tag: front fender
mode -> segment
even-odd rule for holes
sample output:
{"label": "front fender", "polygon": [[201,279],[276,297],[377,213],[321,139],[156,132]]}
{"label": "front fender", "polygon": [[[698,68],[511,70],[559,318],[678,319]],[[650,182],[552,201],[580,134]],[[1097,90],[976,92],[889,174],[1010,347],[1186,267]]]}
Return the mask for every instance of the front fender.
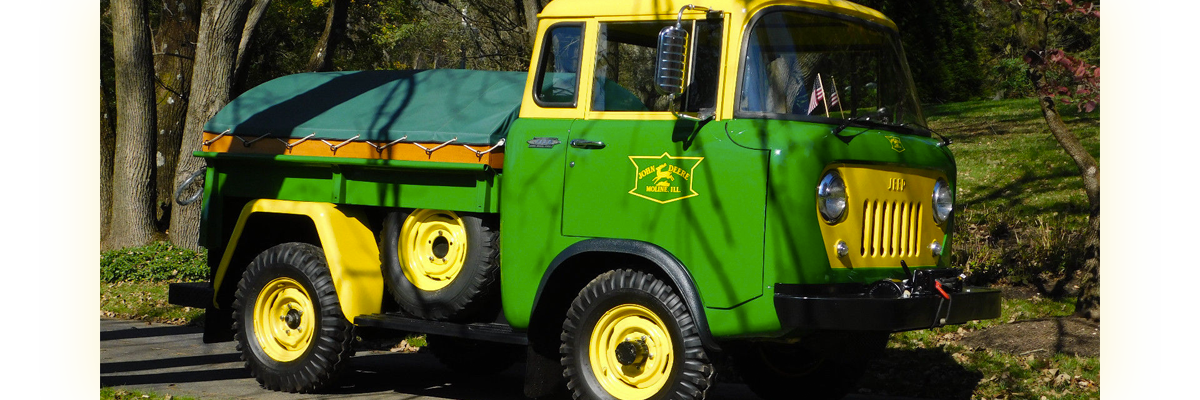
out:
{"label": "front fender", "polygon": [[719,346],[712,337],[709,329],[704,306],[694,281],[687,269],[677,258],[661,247],[651,243],[634,240],[597,238],[584,240],[573,244],[562,251],[551,263],[538,287],[534,302],[534,309],[538,308],[544,291],[553,279],[560,266],[567,264],[570,259],[588,254],[603,253],[616,253],[639,257],[649,262],[661,272],[677,290],[694,319],[704,346],[714,350],[720,350]]}

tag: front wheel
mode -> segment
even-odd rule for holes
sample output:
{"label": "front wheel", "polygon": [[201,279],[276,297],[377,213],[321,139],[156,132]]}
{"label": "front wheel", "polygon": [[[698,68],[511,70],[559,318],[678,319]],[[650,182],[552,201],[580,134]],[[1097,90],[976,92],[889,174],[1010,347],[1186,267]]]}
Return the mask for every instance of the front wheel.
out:
{"label": "front wheel", "polygon": [[322,250],[318,247],[304,243],[286,243],[271,248],[258,255],[248,267],[238,285],[233,306],[234,330],[242,358],[253,376],[267,389],[303,393],[313,392],[330,385],[352,355],[353,326],[343,315]]}
{"label": "front wheel", "polygon": [[698,329],[679,295],[670,287],[650,274],[629,270],[616,270],[600,275],[585,287],[571,305],[564,323],[560,350],[569,388],[577,399],[613,399],[632,400],[655,399],[702,399],[711,382],[713,368],[700,341]]}

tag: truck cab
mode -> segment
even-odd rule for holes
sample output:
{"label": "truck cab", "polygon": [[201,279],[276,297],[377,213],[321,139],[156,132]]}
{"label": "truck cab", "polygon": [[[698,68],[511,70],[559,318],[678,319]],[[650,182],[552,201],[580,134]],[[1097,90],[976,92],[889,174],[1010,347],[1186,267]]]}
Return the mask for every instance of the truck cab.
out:
{"label": "truck cab", "polygon": [[[172,288],[183,299],[190,289],[216,320],[231,317],[249,367],[267,388],[306,392],[329,384],[350,344],[321,350],[318,336],[297,339],[292,332],[314,317],[316,327],[330,322],[338,342],[360,329],[426,332],[449,348],[478,348],[479,341],[524,346],[527,394],[535,398],[567,388],[580,398],[702,398],[719,368],[734,368],[755,393],[770,399],[805,389],[811,396],[837,398],[857,379],[867,359],[882,350],[889,334],[999,316],[999,291],[968,287],[962,271],[950,265],[956,169],[948,140],[939,138],[925,124],[895,24],[875,10],[844,1],[553,1],[540,14],[534,52],[526,74],[397,73],[308,76],[279,88],[303,88],[303,80],[326,79],[277,103],[292,104],[334,82],[366,82],[360,92],[331,95],[370,111],[361,135],[293,130],[278,138],[282,146],[249,150],[251,122],[274,121],[270,116],[351,117],[336,108],[281,113],[279,107],[219,114],[204,146],[229,141],[229,147],[197,153],[207,159],[205,234],[214,273],[212,283]],[[386,124],[391,129],[420,106],[421,90],[445,95],[445,87],[463,92],[453,111],[429,111],[408,126],[433,122],[465,132],[419,136],[435,128],[417,128],[391,135],[374,128],[379,115],[396,116]],[[493,121],[478,144],[470,141],[461,121]],[[512,358],[512,351],[476,351],[480,358]],[[412,144],[423,150],[412,154],[383,149]],[[294,153],[320,139],[330,150],[318,145],[305,156]],[[299,371],[311,366],[323,373],[309,380]]]}

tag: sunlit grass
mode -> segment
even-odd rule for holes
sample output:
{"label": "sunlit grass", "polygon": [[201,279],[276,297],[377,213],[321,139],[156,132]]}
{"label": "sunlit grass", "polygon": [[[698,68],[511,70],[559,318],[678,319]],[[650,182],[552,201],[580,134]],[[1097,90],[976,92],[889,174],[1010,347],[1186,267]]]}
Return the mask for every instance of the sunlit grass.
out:
{"label": "sunlit grass", "polygon": [[107,317],[122,318],[177,324],[189,324],[199,321],[203,316],[204,310],[195,308],[172,305],[167,302],[169,282],[122,282],[110,283],[100,282],[100,288],[101,296],[100,307],[102,315]]}

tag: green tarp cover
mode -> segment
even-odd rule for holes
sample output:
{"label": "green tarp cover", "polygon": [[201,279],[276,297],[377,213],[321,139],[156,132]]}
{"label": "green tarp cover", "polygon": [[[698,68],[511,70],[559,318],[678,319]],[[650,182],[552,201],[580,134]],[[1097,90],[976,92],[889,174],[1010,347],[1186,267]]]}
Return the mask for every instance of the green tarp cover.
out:
{"label": "green tarp cover", "polygon": [[302,138],[316,133],[310,140],[325,139],[343,141],[348,139],[390,142],[407,136],[406,142],[445,142],[456,138],[455,144],[494,145],[503,137],[519,111],[526,75],[522,72],[507,72],[439,69],[419,71],[373,71],[306,73],[286,76],[269,81],[246,92],[229,103],[205,125],[205,131],[255,137]]}

